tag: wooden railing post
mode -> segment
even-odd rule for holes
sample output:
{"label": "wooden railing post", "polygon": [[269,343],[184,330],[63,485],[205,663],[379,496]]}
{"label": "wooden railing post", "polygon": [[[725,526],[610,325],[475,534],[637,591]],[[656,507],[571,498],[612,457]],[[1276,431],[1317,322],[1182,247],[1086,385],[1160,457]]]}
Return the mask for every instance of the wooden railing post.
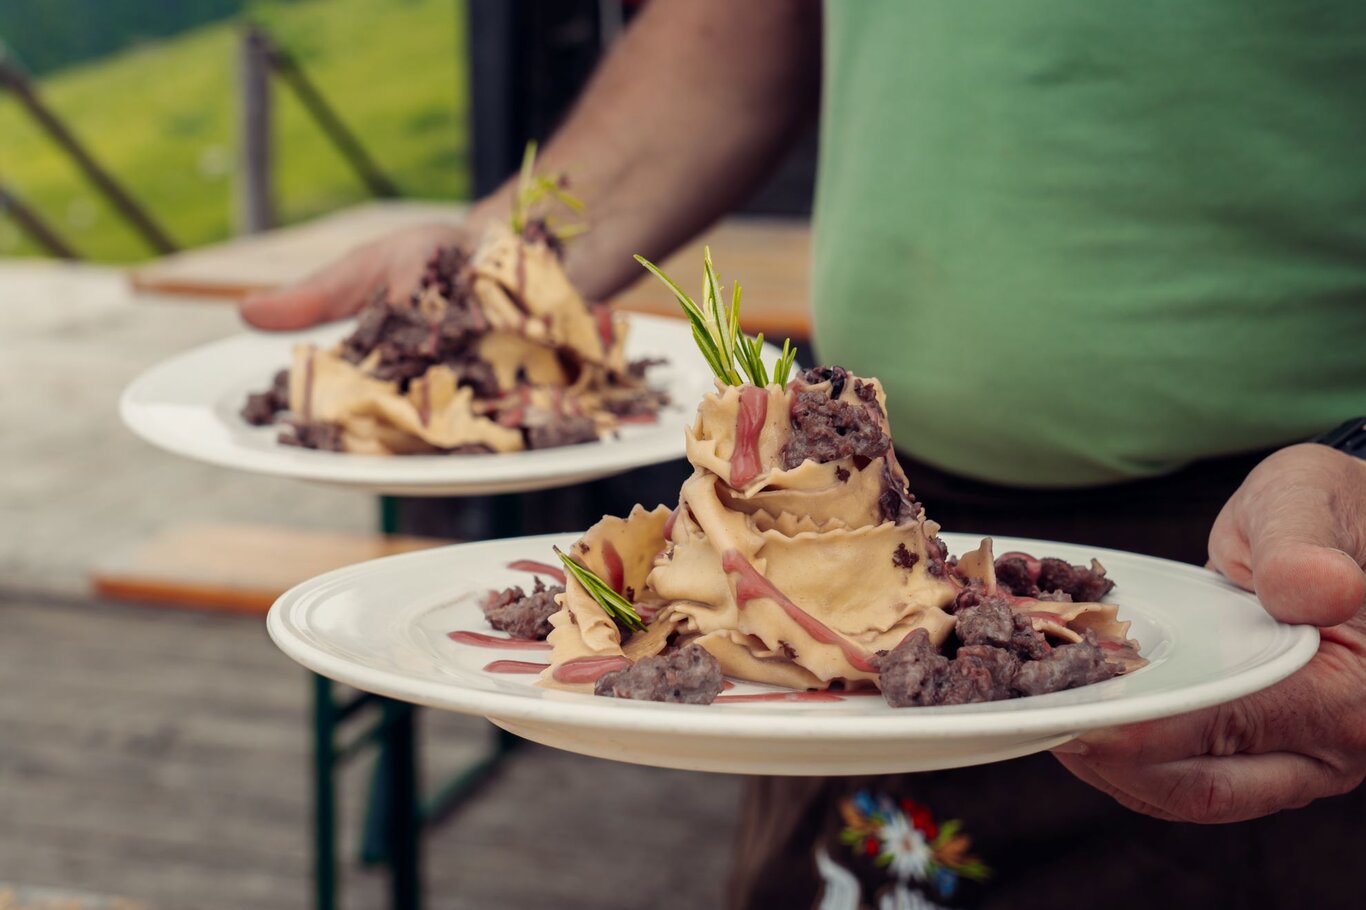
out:
{"label": "wooden railing post", "polygon": [[0,89],[7,88],[21,105],[56,144],[66,152],[84,174],[154,250],[160,253],[174,252],[178,247],[160,226],[153,220],[94,158],[65,125],[43,102],[34,89],[25,72],[0,49]]}
{"label": "wooden railing post", "polygon": [[246,234],[268,230],[274,224],[271,157],[270,62],[270,47],[265,34],[253,25],[243,31],[239,49],[239,159],[236,212],[238,232]]}
{"label": "wooden railing post", "polygon": [[10,216],[31,239],[54,257],[76,261],[80,256],[28,206],[2,182],[0,182],[0,216]]}

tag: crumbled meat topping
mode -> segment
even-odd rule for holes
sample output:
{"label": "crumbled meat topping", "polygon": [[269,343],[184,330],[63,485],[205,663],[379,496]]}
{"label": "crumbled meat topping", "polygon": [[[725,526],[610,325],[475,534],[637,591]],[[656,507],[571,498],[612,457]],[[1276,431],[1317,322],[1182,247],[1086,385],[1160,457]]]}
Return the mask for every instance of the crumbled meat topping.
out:
{"label": "crumbled meat topping", "polygon": [[940,684],[937,704],[965,704],[1006,699],[1012,696],[1011,684],[1021,663],[1019,657],[1007,649],[983,645],[970,645],[959,648]]}
{"label": "crumbled meat topping", "polygon": [[[406,301],[390,302],[387,287],[378,289],[358,315],[357,327],[342,343],[342,357],[355,365],[378,351],[374,375],[381,380],[398,382],[402,391],[411,379],[421,376],[434,364],[449,364],[480,395],[496,394],[497,387],[486,364],[482,370],[468,366],[476,360],[468,351],[470,339],[489,328],[481,312],[474,303],[468,253],[457,247],[439,248],[426,264],[418,289]],[[427,294],[436,294],[446,302],[439,319],[432,321],[419,304]]]}
{"label": "crumbled meat topping", "polygon": [[527,449],[539,449],[571,445],[595,441],[599,438],[596,423],[591,417],[572,414],[561,414],[545,410],[527,409],[523,433]]}
{"label": "crumbled meat topping", "polygon": [[605,674],[595,685],[595,694],[620,698],[693,704],[710,704],[722,690],[724,682],[721,668],[715,657],[698,645],[692,644],[670,653],[643,658],[627,668]]}
{"label": "crumbled meat topping", "polygon": [[562,241],[549,227],[545,219],[535,218],[527,221],[522,233],[523,239],[530,243],[541,243],[548,247],[561,261],[564,256],[564,246]]}
{"label": "crumbled meat topping", "polygon": [[1039,659],[1022,663],[1014,678],[1013,687],[1023,695],[1034,695],[1063,690],[1106,680],[1117,674],[1117,668],[1105,660],[1103,651],[1098,647],[1094,634],[1089,632],[1082,642],[1059,645]]}
{"label": "crumbled meat topping", "polygon": [[627,369],[628,375],[635,380],[643,380],[650,368],[666,364],[668,361],[664,358],[641,358],[628,362]]}
{"label": "crumbled meat topping", "polygon": [[893,650],[875,658],[874,662],[880,673],[879,685],[887,702],[894,707],[937,705],[941,685],[948,672],[949,660],[935,649],[925,629],[916,629]]}
{"label": "crumbled meat topping", "polygon": [[814,367],[804,371],[800,376],[800,382],[807,386],[818,385],[828,381],[830,385],[829,397],[835,399],[840,397],[849,377],[847,370],[838,366],[830,367]]}
{"label": "crumbled meat topping", "polygon": [[241,410],[241,415],[246,422],[255,426],[263,426],[274,422],[278,414],[289,409],[289,370],[279,370],[274,377],[271,388],[263,392],[250,394],[245,405]]}
{"label": "crumbled meat topping", "polygon": [[890,451],[882,466],[882,475],[883,491],[879,498],[879,513],[883,521],[893,521],[899,525],[913,520],[923,513],[923,508],[901,479],[893,471],[891,462],[893,455]]}
{"label": "crumbled meat topping", "polygon": [[1072,565],[1061,559],[1045,558],[1035,561],[1020,555],[1008,554],[996,560],[995,566],[998,583],[1017,596],[1037,598],[1047,593],[1065,593],[1075,602],[1093,602],[1099,600],[1114,587],[1114,582],[1106,577],[1103,567],[1094,560],[1090,567]]}
{"label": "crumbled meat topping", "polygon": [[986,645],[1007,648],[1025,659],[1036,659],[1048,653],[1049,647],[1042,634],[1035,630],[1029,617],[1014,612],[1005,598],[998,595],[979,595],[974,603],[960,607],[955,614],[955,635],[964,645]]}
{"label": "crumbled meat topping", "polygon": [[278,440],[281,444],[328,451],[339,452],[343,451],[343,427],[339,424],[328,422],[312,422],[294,421],[285,429],[280,432]]}
{"label": "crumbled meat topping", "polygon": [[918,554],[910,552],[904,543],[898,544],[892,556],[892,561],[894,565],[908,570],[913,568],[917,562],[919,558]]}
{"label": "crumbled meat topping", "polygon": [[791,412],[792,436],[781,452],[784,469],[793,469],[808,459],[822,464],[846,458],[862,456],[871,460],[887,453],[890,447],[890,439],[868,407],[833,399],[819,391],[798,391],[794,397]]}
{"label": "crumbled meat topping", "polygon": [[630,390],[614,391],[604,396],[602,404],[605,410],[618,417],[629,417],[655,414],[670,401],[668,393],[650,388],[639,388]]}
{"label": "crumbled meat topping", "polygon": [[532,640],[544,640],[552,629],[548,618],[560,609],[555,602],[555,596],[565,591],[563,584],[548,587],[537,577],[532,591],[529,595],[519,586],[510,587],[496,594],[482,607],[487,620],[494,629],[507,632],[513,638]]}
{"label": "crumbled meat topping", "polygon": [[873,659],[880,673],[879,683],[886,701],[893,707],[962,704],[1049,693],[1109,679],[1119,672],[1117,664],[1109,662],[1091,631],[1082,642],[1049,647],[1042,635],[1035,631],[1028,616],[1014,613],[1005,597],[977,594],[957,610],[954,637],[945,647],[951,658],[934,647],[925,629],[916,629],[894,649]]}
{"label": "crumbled meat topping", "polygon": [[981,602],[984,595],[983,583],[974,580],[966,584],[964,588],[957,594],[954,601],[946,608],[948,612],[955,614],[965,609],[976,605]]}

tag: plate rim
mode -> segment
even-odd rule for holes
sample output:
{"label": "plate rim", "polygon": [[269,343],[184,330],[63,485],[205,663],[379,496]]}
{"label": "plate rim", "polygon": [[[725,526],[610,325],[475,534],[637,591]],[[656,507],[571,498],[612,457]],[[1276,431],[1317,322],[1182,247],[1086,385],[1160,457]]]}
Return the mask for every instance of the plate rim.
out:
{"label": "plate rim", "polygon": [[[550,534],[463,543],[371,560],[334,570],[294,586],[279,597],[267,614],[267,631],[282,652],[310,670],[359,689],[434,708],[487,717],[606,730],[622,728],[671,735],[760,738],[780,740],[851,737],[879,740],[904,740],[1063,734],[1175,716],[1235,700],[1276,684],[1305,665],[1318,650],[1319,636],[1316,626],[1276,623],[1288,640],[1278,654],[1229,676],[1220,676],[1180,689],[1180,710],[1172,710],[1173,691],[1150,692],[1078,704],[1048,704],[1048,694],[1032,705],[1024,698],[978,705],[902,709],[895,714],[798,713],[790,710],[764,710],[751,705],[718,713],[715,707],[615,700],[605,704],[600,697],[577,693],[561,693],[575,698],[543,699],[512,693],[469,689],[455,681],[439,681],[361,665],[329,653],[311,643],[287,617],[291,610],[305,607],[321,587],[333,585],[358,572],[392,569],[408,562],[435,559],[457,548],[467,551],[521,545],[567,544],[581,536],[582,532]],[[1205,568],[1127,551],[1019,537],[941,532],[950,539],[991,537],[1014,549],[1056,546],[1082,547],[1100,559],[1119,557],[1157,563],[1245,598],[1259,610],[1263,609],[1254,596]],[[1012,705],[1009,709],[992,711],[984,705]]]}

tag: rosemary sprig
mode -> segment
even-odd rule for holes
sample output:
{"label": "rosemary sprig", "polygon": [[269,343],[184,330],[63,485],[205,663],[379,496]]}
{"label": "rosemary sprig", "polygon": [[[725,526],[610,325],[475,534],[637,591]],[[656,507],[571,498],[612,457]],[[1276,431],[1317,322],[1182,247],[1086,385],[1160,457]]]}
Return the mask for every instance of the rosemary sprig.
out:
{"label": "rosemary sprig", "polygon": [[[659,279],[673,292],[691,325],[694,339],[700,351],[718,379],[726,385],[741,385],[748,381],[761,388],[770,384],[770,375],[762,361],[763,335],[747,337],[739,325],[741,290],[738,281],[734,286],[729,307],[724,306],[720,279],[712,261],[709,247],[704,247],[703,303],[699,305],[656,265],[638,254],[634,258]],[[787,338],[782,351],[772,370],[771,383],[781,385],[786,384],[796,357],[796,349]]]}
{"label": "rosemary sprig", "polygon": [[778,360],[775,364],[773,374],[773,383],[779,385],[786,385],[791,371],[795,363],[796,347],[792,345],[790,339],[785,339],[782,351]]}
{"label": "rosemary sprig", "polygon": [[[519,174],[517,191],[513,199],[510,223],[514,232],[521,235],[527,226],[531,209],[545,199],[550,198],[579,214],[583,214],[586,207],[582,200],[565,191],[563,176],[553,177],[535,174],[534,169],[538,143],[531,141],[526,144]],[[586,225],[579,224],[554,229],[553,232],[558,239],[563,240],[587,230]]]}
{"label": "rosemary sprig", "polygon": [[589,594],[617,624],[629,631],[643,631],[647,626],[628,600],[610,587],[607,583],[590,570],[555,547],[552,548],[568,571],[585,589]]}

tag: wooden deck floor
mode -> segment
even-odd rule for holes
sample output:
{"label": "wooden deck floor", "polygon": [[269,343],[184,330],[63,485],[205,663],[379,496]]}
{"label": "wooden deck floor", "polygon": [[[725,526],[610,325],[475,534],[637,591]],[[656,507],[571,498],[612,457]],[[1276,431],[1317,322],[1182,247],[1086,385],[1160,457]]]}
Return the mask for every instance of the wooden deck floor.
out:
{"label": "wooden deck floor", "polygon": [[[24,599],[0,599],[0,881],[122,895],[161,910],[293,910],[309,904],[308,696],[305,673],[273,648],[259,619],[107,604]],[[673,908],[717,906],[726,872],[739,786],[737,778],[670,772],[611,763],[527,745],[484,791],[427,836],[425,853],[428,906],[432,908]],[[344,902],[348,908],[381,908],[385,889],[382,872],[358,867],[355,848],[368,762],[345,779]],[[470,756],[488,729],[481,721],[428,712],[424,716],[426,779],[432,785]]]}

